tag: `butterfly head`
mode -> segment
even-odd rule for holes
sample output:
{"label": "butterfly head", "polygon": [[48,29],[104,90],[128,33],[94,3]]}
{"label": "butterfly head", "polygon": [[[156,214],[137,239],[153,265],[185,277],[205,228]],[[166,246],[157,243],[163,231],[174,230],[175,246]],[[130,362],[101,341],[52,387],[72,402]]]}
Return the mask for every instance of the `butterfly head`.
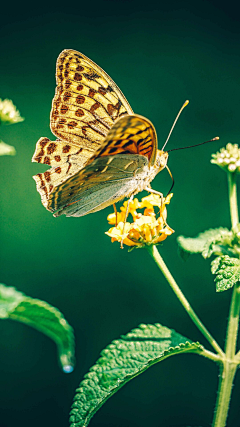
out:
{"label": "butterfly head", "polygon": [[154,165],[157,170],[157,173],[164,169],[166,166],[168,159],[168,152],[166,152],[162,150],[157,150],[157,154],[156,158],[155,163]]}

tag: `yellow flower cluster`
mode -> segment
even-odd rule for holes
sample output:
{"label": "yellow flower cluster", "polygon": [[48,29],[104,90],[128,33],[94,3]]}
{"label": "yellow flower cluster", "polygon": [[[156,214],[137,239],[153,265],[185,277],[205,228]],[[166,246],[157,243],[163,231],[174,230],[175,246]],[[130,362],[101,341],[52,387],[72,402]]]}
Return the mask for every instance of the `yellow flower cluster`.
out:
{"label": "yellow flower cluster", "polygon": [[[175,231],[166,224],[167,212],[166,205],[170,203],[170,200],[173,194],[169,194],[166,198],[161,198],[159,195],[151,194],[149,196],[142,198],[141,203],[136,197],[129,205],[129,212],[133,219],[133,223],[126,222],[124,225],[128,201],[125,201],[117,214],[117,219],[115,213],[111,214],[107,217],[109,224],[115,224],[115,227],[110,228],[106,234],[112,238],[112,242],[117,241],[129,246],[143,247],[147,245],[154,245],[163,241]],[[144,209],[143,213],[138,212],[137,209]],[[155,213],[154,207],[158,209],[158,214]]]}

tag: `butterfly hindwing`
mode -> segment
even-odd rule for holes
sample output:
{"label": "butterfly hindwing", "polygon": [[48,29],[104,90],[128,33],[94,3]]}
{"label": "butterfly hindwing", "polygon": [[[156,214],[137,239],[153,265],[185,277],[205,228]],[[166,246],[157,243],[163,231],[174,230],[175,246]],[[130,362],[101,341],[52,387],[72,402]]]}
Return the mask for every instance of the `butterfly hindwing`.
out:
{"label": "butterfly hindwing", "polygon": [[137,174],[141,173],[143,169],[148,163],[147,157],[139,155],[130,155],[120,154],[115,156],[110,156],[100,157],[96,159],[89,165],[84,168],[55,189],[50,195],[47,208],[57,216],[64,214],[67,216],[82,216],[88,213],[99,210],[114,203],[131,194],[138,185]]}
{"label": "butterfly hindwing", "polygon": [[51,168],[44,172],[38,174],[33,177],[36,182],[38,191],[39,191],[43,205],[47,207],[48,198],[51,191],[83,167],[89,158],[89,151],[83,148],[79,148],[76,144],[69,144],[61,140],[52,141],[47,138],[40,138],[37,143],[35,152],[32,159],[33,162],[42,163],[51,166]]}

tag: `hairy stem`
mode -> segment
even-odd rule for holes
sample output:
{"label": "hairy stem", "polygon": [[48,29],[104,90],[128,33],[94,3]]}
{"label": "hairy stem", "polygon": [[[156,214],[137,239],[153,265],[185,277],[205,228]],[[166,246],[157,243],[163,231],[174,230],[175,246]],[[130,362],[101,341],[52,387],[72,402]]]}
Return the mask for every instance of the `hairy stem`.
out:
{"label": "hairy stem", "polygon": [[[240,305],[240,294],[239,283],[236,283],[233,289],[228,323],[225,348],[225,357],[223,361],[220,377],[217,401],[216,403],[215,414],[212,426],[215,427],[225,427],[227,419],[230,402],[233,383],[239,361],[237,359],[235,355],[236,351],[236,345],[238,332]],[[239,222],[237,198],[236,173],[228,172],[229,198],[230,212],[232,228],[234,228]]]}
{"label": "hairy stem", "polygon": [[218,343],[214,339],[200,320],[192,308],[182,292],[171,274],[159,253],[155,245],[146,248],[162,272],[172,289],[183,306],[194,323],[197,327],[202,333],[216,351],[220,355],[224,358],[224,354]]}
{"label": "hairy stem", "polygon": [[238,332],[239,317],[240,305],[240,295],[237,283],[234,287],[232,297],[226,340],[225,351],[225,358],[221,371],[219,384],[218,395],[213,423],[213,427],[225,427],[230,403],[233,382],[238,364],[238,363],[235,357],[237,336]]}
{"label": "hairy stem", "polygon": [[228,172],[228,178],[229,198],[230,212],[232,228],[234,228],[239,222],[238,207],[237,200],[237,196],[236,173],[234,173]]}

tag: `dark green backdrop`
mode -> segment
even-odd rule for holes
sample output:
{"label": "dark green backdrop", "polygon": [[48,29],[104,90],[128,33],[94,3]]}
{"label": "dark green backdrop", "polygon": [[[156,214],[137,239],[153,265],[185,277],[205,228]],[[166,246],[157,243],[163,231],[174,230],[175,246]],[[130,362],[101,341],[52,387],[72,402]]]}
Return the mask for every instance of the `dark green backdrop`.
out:
{"label": "dark green backdrop", "polygon": [[[182,115],[168,145],[168,149],[196,144],[219,135],[221,140],[201,147],[171,153],[168,164],[175,178],[174,196],[168,211],[168,223],[177,232],[167,240],[160,251],[189,300],[215,337],[223,345],[230,293],[215,294],[215,287],[210,272],[210,263],[196,256],[184,264],[177,255],[176,236],[182,234],[193,236],[206,228],[230,225],[227,198],[226,176],[216,166],[210,165],[210,154],[228,142],[239,142],[240,84],[239,74],[240,56],[239,12],[228,1],[224,8],[212,2],[149,2],[93,0],[61,4],[12,4],[1,15],[1,44],[0,97],[12,99],[26,120],[22,123],[0,129],[0,138],[18,149],[16,157],[0,157],[1,169],[1,272],[0,281],[30,295],[47,301],[60,309],[76,331],[76,370],[70,375],[63,374],[58,367],[55,346],[48,338],[23,325],[8,321],[1,321],[0,381],[0,427],[68,426],[68,414],[75,390],[84,375],[106,345],[139,324],[159,322],[207,346],[144,249],[129,253],[110,241],[104,233],[108,228],[106,217],[111,209],[81,218],[54,218],[42,205],[31,175],[47,169],[43,166],[31,163],[36,141],[42,136],[52,137],[49,126],[49,115],[55,88],[55,61],[62,48],[71,48],[81,51],[102,67],[119,85],[135,112],[148,117],[156,126],[160,148],[164,142],[177,112],[184,101],[189,98],[190,103]],[[193,355],[181,355],[159,364],[126,386],[110,400],[91,422],[92,427],[157,427],[210,426],[215,402],[218,370],[213,363]],[[239,377],[236,378],[228,427],[239,427]],[[167,193],[171,182],[166,170],[154,180],[153,188]]]}

